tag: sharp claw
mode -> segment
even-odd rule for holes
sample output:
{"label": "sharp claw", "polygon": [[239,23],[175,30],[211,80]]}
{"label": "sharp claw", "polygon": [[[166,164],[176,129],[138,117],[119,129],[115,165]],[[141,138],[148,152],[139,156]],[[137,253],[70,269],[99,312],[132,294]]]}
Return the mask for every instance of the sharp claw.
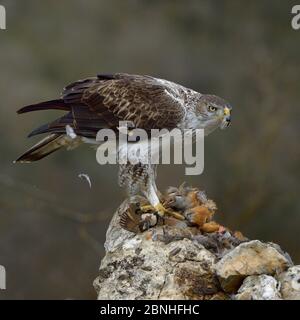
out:
{"label": "sharp claw", "polygon": [[160,216],[164,216],[167,211],[161,203],[158,203],[158,204],[154,206],[155,210],[157,211]]}
{"label": "sharp claw", "polygon": [[185,220],[185,217],[182,215],[176,212],[172,211],[168,211],[167,213],[177,219],[182,221]]}
{"label": "sharp claw", "polygon": [[165,217],[163,216],[167,215],[171,216],[179,220],[185,220],[184,216],[180,214],[169,209],[167,209],[160,203],[158,203],[158,204],[154,206],[150,205],[145,205],[140,207],[140,209],[144,212],[149,212],[153,211],[157,212],[160,217]]}
{"label": "sharp claw", "polygon": [[177,219],[180,220],[185,220],[184,216],[178,213],[167,209],[160,203],[156,205],[155,208],[160,216],[163,217],[164,215],[168,215],[172,216]]}
{"label": "sharp claw", "polygon": [[153,211],[156,209],[151,205],[145,205],[140,207],[141,211],[146,212]]}

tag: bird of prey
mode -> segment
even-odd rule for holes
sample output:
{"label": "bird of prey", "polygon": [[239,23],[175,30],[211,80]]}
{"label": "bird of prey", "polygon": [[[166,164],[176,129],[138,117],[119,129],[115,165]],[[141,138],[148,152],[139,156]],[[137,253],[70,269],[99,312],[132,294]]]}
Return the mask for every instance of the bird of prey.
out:
{"label": "bird of prey", "polygon": [[[202,94],[173,82],[148,76],[118,73],[113,75],[100,74],[95,77],[77,81],[65,87],[59,99],[39,103],[23,107],[17,112],[20,114],[33,111],[54,109],[66,112],[63,116],[54,121],[39,127],[30,133],[28,137],[46,133],[46,137],[31,148],[16,160],[16,162],[31,162],[39,160],[62,148],[72,149],[83,143],[95,143],[97,132],[101,129],[108,128],[118,132],[119,121],[128,121],[136,127],[146,130],[157,129],[203,129],[206,136],[218,127],[223,129],[229,126],[231,119],[231,107],[229,103],[215,95]],[[120,165],[119,176],[119,185],[127,188],[130,198],[142,193],[159,214],[163,215],[168,212],[161,203],[155,182],[157,165],[139,163],[133,164],[129,163]]]}

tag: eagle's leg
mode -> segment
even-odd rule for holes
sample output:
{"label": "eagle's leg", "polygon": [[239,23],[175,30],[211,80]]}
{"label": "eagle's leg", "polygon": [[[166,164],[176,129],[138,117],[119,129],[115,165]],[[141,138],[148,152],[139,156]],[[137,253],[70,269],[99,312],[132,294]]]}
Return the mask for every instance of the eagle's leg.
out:
{"label": "eagle's leg", "polygon": [[129,196],[130,202],[134,203],[137,195],[141,193],[146,197],[150,204],[151,205],[141,206],[141,210],[144,212],[151,211],[156,211],[160,216],[164,216],[166,214],[173,216],[178,219],[184,220],[184,217],[178,213],[172,211],[165,208],[161,202],[158,195],[158,191],[155,183],[156,171],[156,165],[137,163],[139,164],[132,164],[128,162],[128,163],[120,165],[119,176],[119,182],[120,186],[126,187]]}
{"label": "eagle's leg", "polygon": [[154,208],[160,216],[168,215],[172,216],[177,219],[182,220],[186,219],[182,215],[176,212],[166,209],[160,201],[156,191],[157,190],[156,186],[155,181],[152,181],[148,186],[144,193],[150,203],[150,205],[143,206],[141,207],[142,211],[146,211],[150,210]]}
{"label": "eagle's leg", "polygon": [[163,217],[165,214],[170,215],[177,219],[181,220],[185,220],[184,216],[176,212],[167,209],[162,205],[164,204],[159,203],[158,204],[153,206],[151,205],[147,205],[141,206],[141,210],[145,212],[152,211],[153,211],[153,209],[158,212],[159,215]]}
{"label": "eagle's leg", "polygon": [[130,204],[131,203],[136,203],[137,196],[141,193],[140,185],[138,179],[135,178],[135,170],[134,166],[129,163],[125,164],[120,164],[119,169],[119,183],[120,187],[124,187],[126,189]]}

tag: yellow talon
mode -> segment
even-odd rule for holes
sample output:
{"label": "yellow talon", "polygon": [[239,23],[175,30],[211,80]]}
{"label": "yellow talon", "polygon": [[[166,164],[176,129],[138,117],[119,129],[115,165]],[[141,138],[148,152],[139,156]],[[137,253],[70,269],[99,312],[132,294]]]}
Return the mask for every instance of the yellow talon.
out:
{"label": "yellow talon", "polygon": [[166,214],[167,215],[173,216],[175,218],[179,220],[185,220],[184,216],[178,213],[171,210],[166,209],[161,203],[158,203],[158,204],[154,206],[150,205],[145,205],[140,207],[140,209],[144,212],[150,212],[157,211],[160,216],[162,217]]}
{"label": "yellow talon", "polygon": [[164,216],[164,215],[167,211],[161,203],[158,203],[158,204],[154,206],[155,210],[157,211],[160,216]]}
{"label": "yellow talon", "polygon": [[160,216],[165,216],[163,215],[167,214],[174,217],[175,218],[179,220],[185,220],[184,216],[182,216],[182,215],[178,213],[167,209],[160,203],[159,203],[154,207]]}
{"label": "yellow talon", "polygon": [[145,206],[141,206],[140,209],[144,212],[153,211],[156,209],[151,205],[143,205]]}

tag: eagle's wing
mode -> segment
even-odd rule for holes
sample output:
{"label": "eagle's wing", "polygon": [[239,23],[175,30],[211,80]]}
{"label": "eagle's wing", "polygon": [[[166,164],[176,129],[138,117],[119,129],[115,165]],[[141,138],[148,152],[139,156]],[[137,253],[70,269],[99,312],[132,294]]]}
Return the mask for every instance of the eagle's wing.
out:
{"label": "eagle's wing", "polygon": [[181,87],[173,83],[148,76],[140,76],[124,74],[117,74],[113,75],[99,75],[96,77],[78,81],[69,85],[64,89],[61,99],[22,108],[18,113],[44,109],[57,109],[69,111],[66,115],[49,124],[43,126],[33,131],[31,135],[48,132],[55,133],[64,133],[66,125],[71,125],[77,134],[82,136],[95,137],[99,129],[106,128],[116,129],[119,125],[119,121],[129,121],[136,127],[148,130],[155,128],[159,129],[164,128],[171,129],[175,127],[182,121],[185,116],[184,97]]}

